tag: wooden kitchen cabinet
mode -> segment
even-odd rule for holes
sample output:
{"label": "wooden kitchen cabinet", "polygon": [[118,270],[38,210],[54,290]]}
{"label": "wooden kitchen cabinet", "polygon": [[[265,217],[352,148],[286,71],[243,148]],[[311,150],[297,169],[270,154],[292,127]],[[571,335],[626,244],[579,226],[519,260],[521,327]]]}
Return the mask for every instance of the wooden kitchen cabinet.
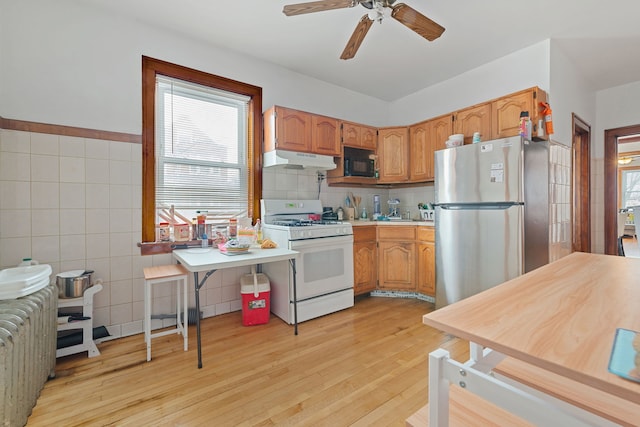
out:
{"label": "wooden kitchen cabinet", "polygon": [[434,144],[431,135],[431,121],[425,121],[409,127],[409,182],[426,182],[434,179]]}
{"label": "wooden kitchen cabinet", "polygon": [[332,156],[341,156],[340,133],[339,121],[337,119],[318,115],[312,115],[311,125],[312,129],[311,144],[311,152],[313,153]]}
{"label": "wooden kitchen cabinet", "polygon": [[409,176],[408,153],[409,144],[408,131],[408,127],[395,127],[393,128],[384,128],[378,130],[378,154],[379,176],[378,183],[397,183],[406,182]]}
{"label": "wooden kitchen cabinet", "polygon": [[492,107],[491,103],[481,104],[456,112],[453,125],[454,129],[454,134],[464,134],[464,144],[471,144],[474,132],[480,132],[481,140],[488,140],[493,139],[492,132],[492,116],[491,118]]}
{"label": "wooden kitchen cabinet", "polygon": [[369,126],[344,121],[340,124],[342,135],[342,144],[345,146],[375,151],[377,146],[377,129]]}
{"label": "wooden kitchen cabinet", "polygon": [[412,226],[378,226],[378,287],[381,289],[411,291],[415,291],[415,244],[415,235],[416,227]]}
{"label": "wooden kitchen cabinet", "polygon": [[431,296],[435,296],[436,277],[435,276],[435,231],[433,227],[425,227],[419,226],[417,229],[417,251],[416,256],[417,260],[416,287],[417,292]]}
{"label": "wooden kitchen cabinet", "polygon": [[354,268],[354,294],[358,295],[370,292],[376,289],[377,275],[377,255],[376,226],[354,226],[353,231],[354,242],[353,246]]}
{"label": "wooden kitchen cabinet", "polygon": [[335,156],[341,155],[339,121],[336,119],[293,109],[277,106],[273,106],[264,112],[264,148],[265,152],[279,149]]}
{"label": "wooden kitchen cabinet", "polygon": [[278,106],[273,106],[264,112],[264,152],[280,149],[304,152],[309,152],[311,149],[311,139],[312,131],[311,114],[306,112],[296,110]]}
{"label": "wooden kitchen cabinet", "polygon": [[541,109],[539,105],[540,102],[546,102],[547,98],[546,92],[536,87],[533,87],[495,100],[491,103],[492,107],[492,138],[501,138],[519,135],[520,112],[524,111],[528,111],[532,122],[532,135],[535,136],[537,132],[538,120],[542,118],[540,113]]}
{"label": "wooden kitchen cabinet", "polygon": [[436,151],[441,150],[446,148],[446,142],[451,134],[453,134],[453,114],[448,114],[429,120],[430,124],[430,130],[431,134],[430,137],[434,145],[434,150]]}

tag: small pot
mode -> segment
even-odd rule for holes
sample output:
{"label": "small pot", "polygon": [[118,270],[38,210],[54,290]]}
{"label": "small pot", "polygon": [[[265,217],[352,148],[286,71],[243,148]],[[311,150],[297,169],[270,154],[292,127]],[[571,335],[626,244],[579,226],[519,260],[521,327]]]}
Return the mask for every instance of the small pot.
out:
{"label": "small pot", "polygon": [[79,270],[70,271],[61,273],[56,276],[56,282],[59,292],[59,298],[65,299],[66,298],[74,298],[81,297],[86,289],[92,286],[91,277],[94,271]]}

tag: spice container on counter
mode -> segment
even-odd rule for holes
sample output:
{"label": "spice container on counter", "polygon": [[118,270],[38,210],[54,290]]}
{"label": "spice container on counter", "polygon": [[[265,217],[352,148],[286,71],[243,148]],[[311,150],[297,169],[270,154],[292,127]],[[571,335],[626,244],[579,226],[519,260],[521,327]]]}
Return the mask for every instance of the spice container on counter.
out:
{"label": "spice container on counter", "polygon": [[170,230],[169,223],[167,222],[161,222],[158,227],[157,232],[157,241],[164,242],[170,241]]}
{"label": "spice container on counter", "polygon": [[238,227],[236,218],[232,218],[229,220],[228,235],[228,239],[237,239]]}
{"label": "spice container on counter", "polygon": [[189,241],[190,239],[190,225],[185,223],[180,223],[182,224],[175,224],[174,227],[174,240],[177,241]]}

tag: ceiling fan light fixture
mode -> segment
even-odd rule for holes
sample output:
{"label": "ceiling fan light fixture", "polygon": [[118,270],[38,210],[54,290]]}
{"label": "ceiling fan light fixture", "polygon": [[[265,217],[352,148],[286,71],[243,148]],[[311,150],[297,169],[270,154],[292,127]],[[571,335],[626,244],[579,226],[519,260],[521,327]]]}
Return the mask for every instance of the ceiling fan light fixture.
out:
{"label": "ceiling fan light fixture", "polygon": [[627,165],[633,161],[633,158],[631,157],[620,157],[618,160],[618,164],[621,165]]}

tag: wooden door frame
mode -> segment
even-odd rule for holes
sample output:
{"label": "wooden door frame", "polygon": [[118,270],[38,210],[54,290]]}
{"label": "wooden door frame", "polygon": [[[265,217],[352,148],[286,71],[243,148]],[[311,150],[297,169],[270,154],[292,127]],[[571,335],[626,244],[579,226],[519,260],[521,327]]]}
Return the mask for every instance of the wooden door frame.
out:
{"label": "wooden door frame", "polygon": [[617,167],[618,149],[618,138],[631,135],[640,134],[640,124],[605,130],[604,137],[604,242],[605,246],[604,250],[605,254],[615,255],[618,253],[617,246],[617,241],[618,181]]}
{"label": "wooden door frame", "polygon": [[574,113],[572,113],[572,141],[573,185],[572,222],[573,220],[572,247],[572,251],[591,252],[591,212],[590,157],[591,126]]}

